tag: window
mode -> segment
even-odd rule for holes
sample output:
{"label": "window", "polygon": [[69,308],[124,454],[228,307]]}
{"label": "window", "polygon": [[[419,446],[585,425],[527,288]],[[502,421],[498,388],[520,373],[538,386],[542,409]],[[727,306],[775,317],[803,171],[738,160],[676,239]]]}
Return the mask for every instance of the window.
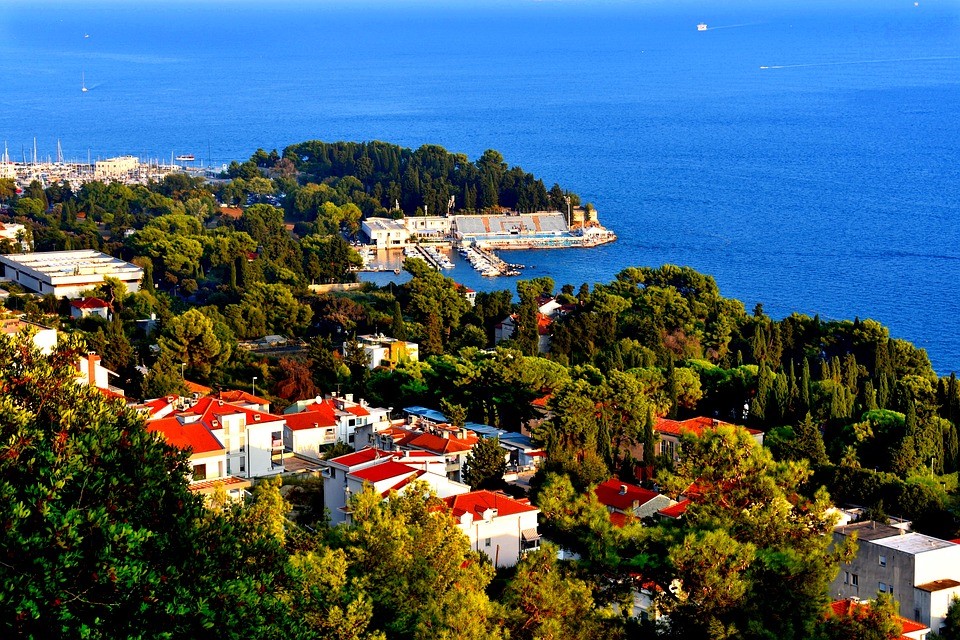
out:
{"label": "window", "polygon": [[492,541],[491,538],[486,538],[485,541],[485,545],[486,547],[490,547],[492,545]]}
{"label": "window", "polygon": [[921,618],[921,612],[919,608],[915,608],[914,611],[914,615],[913,619],[918,622],[920,622]]}
{"label": "window", "polygon": [[858,574],[851,574],[851,584],[857,588],[859,583],[858,578]]}
{"label": "window", "polygon": [[887,560],[886,556],[882,555],[880,556],[879,557],[879,564],[882,568],[887,566]]}
{"label": "window", "polygon": [[198,464],[193,466],[192,480],[196,481],[206,480],[206,464]]}
{"label": "window", "polygon": [[844,584],[849,584],[850,582],[850,576],[849,572],[845,572],[844,579]]}
{"label": "window", "polygon": [[241,457],[239,464],[239,470],[241,473],[245,472],[245,459]]}
{"label": "window", "polygon": [[880,583],[879,581],[879,587],[878,589],[880,593],[884,593],[887,591],[887,587],[886,583],[881,581]]}
{"label": "window", "polygon": [[231,475],[231,462],[230,458],[226,458],[226,471],[227,475]]}

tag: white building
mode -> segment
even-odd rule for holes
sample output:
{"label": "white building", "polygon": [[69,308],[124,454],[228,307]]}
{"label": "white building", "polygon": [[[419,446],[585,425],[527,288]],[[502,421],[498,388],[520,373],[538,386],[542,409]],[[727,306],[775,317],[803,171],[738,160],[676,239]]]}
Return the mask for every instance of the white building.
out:
{"label": "white building", "polygon": [[120,180],[126,178],[133,177],[139,168],[139,158],[132,156],[122,156],[95,161],[94,174],[96,180],[108,180],[113,179]]}
{"label": "white building", "polygon": [[57,345],[57,330],[16,318],[0,320],[0,334],[11,336],[23,332],[32,333],[32,341],[34,345],[42,354],[47,355],[51,354]]}
{"label": "white building", "polygon": [[6,239],[15,243],[19,243],[22,250],[30,250],[29,234],[24,225],[12,223],[0,223],[0,239]]}
{"label": "white building", "polygon": [[226,451],[221,443],[202,423],[185,421],[175,417],[168,417],[147,422],[148,431],[160,434],[171,446],[191,451],[190,461],[191,471],[189,478],[191,491],[207,496],[211,495],[221,486],[231,499],[241,499],[245,490],[252,484],[247,480],[230,475],[226,466]]}
{"label": "white building", "polygon": [[838,542],[856,533],[858,548],[855,560],[841,566],[837,577],[829,588],[831,596],[841,599],[854,597],[866,600],[874,598],[877,593],[890,593],[900,604],[900,615],[938,631],[943,624],[951,599],[960,595],[960,545],[903,529],[871,521],[867,521],[834,528],[834,539]]}
{"label": "white building", "polygon": [[[419,347],[417,343],[405,341],[379,334],[368,334],[357,336],[357,340],[361,345],[369,360],[368,367],[372,370],[381,366],[394,369],[400,362],[405,361],[417,362],[419,358]],[[347,351],[349,343],[345,342],[342,350]]]}
{"label": "white building", "polygon": [[489,557],[497,568],[516,565],[523,553],[539,548],[539,539],[537,517],[539,510],[527,501],[514,499],[502,493],[487,491],[473,491],[452,496],[443,499],[459,527],[469,538],[472,549],[482,552]]}
{"label": "white building", "polygon": [[330,513],[332,526],[350,521],[348,504],[351,496],[361,491],[366,483],[385,497],[393,490],[400,491],[415,479],[426,483],[441,498],[470,491],[469,486],[447,479],[442,473],[444,458],[420,452],[405,453],[399,452],[387,452],[371,448],[361,450],[323,462],[324,490],[324,504]]}
{"label": "white building", "polygon": [[93,316],[99,317],[105,320],[110,320],[112,316],[112,308],[110,304],[103,300],[95,297],[82,298],[84,299],[72,300],[70,303],[71,318],[78,319]]}
{"label": "white building", "polygon": [[342,397],[336,396],[325,398],[318,397],[299,401],[288,407],[284,412],[287,427],[284,432],[285,449],[312,459],[319,459],[323,447],[339,442],[353,446],[357,451],[375,442],[375,434],[390,426],[389,409],[369,406],[365,401],[354,402],[352,394],[346,394]]}
{"label": "white building", "polygon": [[446,216],[411,216],[402,219],[404,226],[410,233],[419,239],[428,240],[442,240],[451,233],[452,219]]}
{"label": "white building", "polygon": [[7,255],[0,255],[0,265],[3,269],[2,276],[7,280],[18,283],[28,289],[41,294],[51,293],[58,297],[79,298],[82,292],[102,284],[107,276],[120,280],[131,294],[139,291],[143,270],[139,267],[108,255],[92,250],[76,250]]}
{"label": "white building", "polygon": [[208,396],[197,399],[169,397],[144,403],[142,407],[156,419],[167,416],[177,419],[183,424],[199,424],[221,443],[224,449],[225,475],[236,475],[246,478],[268,476],[283,472],[283,436],[285,428],[284,417],[226,402],[220,398]]}
{"label": "white building", "polygon": [[362,231],[370,240],[370,244],[380,249],[405,247],[410,242],[410,233],[402,220],[375,217],[363,220],[361,224]]}

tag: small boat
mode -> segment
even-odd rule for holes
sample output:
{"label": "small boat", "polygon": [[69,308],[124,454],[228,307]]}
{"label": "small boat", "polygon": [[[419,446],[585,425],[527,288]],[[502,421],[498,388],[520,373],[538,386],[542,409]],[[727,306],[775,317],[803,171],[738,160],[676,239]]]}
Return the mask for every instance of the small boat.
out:
{"label": "small boat", "polygon": [[88,88],[85,85],[85,79],[84,72],[82,72],[81,77],[81,91],[84,92],[88,92]]}
{"label": "small boat", "polygon": [[697,30],[700,31],[706,31],[708,28],[706,23],[700,22],[697,26]]}
{"label": "small boat", "polygon": [[195,156],[192,154],[183,154],[185,155],[180,155],[176,156],[176,160],[179,161],[189,161],[191,162],[195,160]]}

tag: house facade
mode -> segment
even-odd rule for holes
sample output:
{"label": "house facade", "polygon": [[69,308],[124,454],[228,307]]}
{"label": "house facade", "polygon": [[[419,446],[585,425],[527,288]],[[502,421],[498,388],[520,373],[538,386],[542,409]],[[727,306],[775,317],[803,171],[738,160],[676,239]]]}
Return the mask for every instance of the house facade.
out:
{"label": "house facade", "polygon": [[219,442],[224,450],[225,474],[247,478],[275,475],[284,471],[283,461],[285,421],[283,417],[228,402],[219,397],[181,398],[171,396],[146,402],[140,408],[151,416],[153,420],[169,417],[177,418],[182,424],[193,423],[201,425]]}
{"label": "house facade", "polygon": [[526,500],[518,500],[499,492],[483,491],[472,491],[443,498],[458,526],[468,538],[472,549],[484,553],[497,568],[514,566],[525,553],[539,548],[538,517],[539,510]]}
{"label": "house facade", "polygon": [[899,615],[937,631],[942,626],[950,601],[960,593],[960,545],[896,527],[871,521],[836,527],[832,533],[837,544],[850,536],[856,536],[858,547],[857,555],[851,562],[841,565],[838,575],[831,585],[830,594],[841,599],[848,598],[872,599],[879,593],[889,593],[900,603]]}
{"label": "house facade", "polygon": [[324,503],[330,514],[331,524],[335,526],[350,521],[349,501],[352,496],[361,491],[367,483],[385,498],[391,490],[400,491],[415,479],[424,482],[441,498],[469,491],[469,486],[449,480],[443,473],[445,462],[443,458],[420,452],[389,452],[370,447],[322,462],[324,482]]}
{"label": "house facade", "polygon": [[[704,417],[697,417],[681,421],[665,418],[658,418],[655,428],[659,441],[657,454],[667,456],[675,462],[679,459],[680,442],[682,434],[687,433],[699,436],[706,430],[714,429],[720,426],[738,426],[715,419]],[[759,445],[763,444],[763,432],[755,429],[745,429]],[[639,458],[643,459],[641,447]]]}

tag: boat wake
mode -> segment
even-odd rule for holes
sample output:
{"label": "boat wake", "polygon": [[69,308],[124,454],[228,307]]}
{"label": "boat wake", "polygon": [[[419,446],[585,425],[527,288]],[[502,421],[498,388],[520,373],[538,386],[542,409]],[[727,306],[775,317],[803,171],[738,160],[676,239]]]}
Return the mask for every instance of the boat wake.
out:
{"label": "boat wake", "polygon": [[782,65],[761,65],[760,69],[765,70],[812,67],[831,66],[872,64],[890,63],[913,62],[951,60],[960,59],[960,56],[935,56],[933,57],[899,58],[893,59],[862,60],[813,63]]}

